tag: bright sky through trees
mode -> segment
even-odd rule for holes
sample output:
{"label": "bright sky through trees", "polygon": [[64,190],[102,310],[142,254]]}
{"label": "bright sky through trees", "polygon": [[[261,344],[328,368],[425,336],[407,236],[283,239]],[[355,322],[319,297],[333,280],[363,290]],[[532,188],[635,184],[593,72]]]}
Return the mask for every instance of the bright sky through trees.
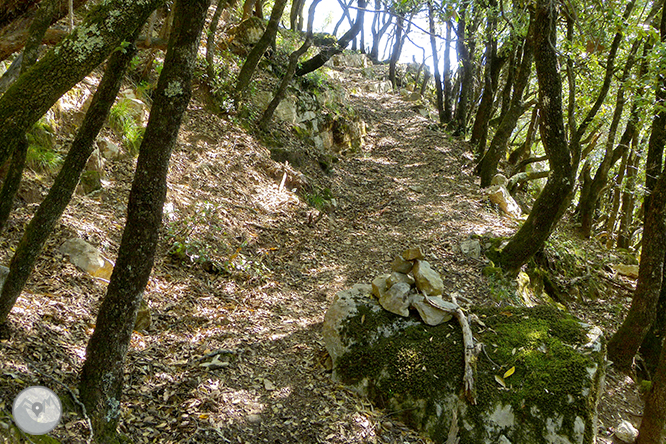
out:
{"label": "bright sky through trees", "polygon": [[[423,61],[424,53],[422,47],[425,51],[426,63],[432,71],[432,57],[430,47],[429,36],[425,33],[413,26],[408,38],[405,42],[400,59],[401,63],[410,63],[414,58],[418,64]],[[342,9],[337,1],[326,1],[318,5],[315,17],[314,32],[331,32],[342,15]],[[372,42],[372,34],[371,30],[374,13],[368,12],[364,19],[366,46],[370,46]],[[384,60],[389,57],[391,46],[387,44],[386,38],[392,36],[391,30],[389,30],[382,41],[380,48],[380,59]],[[426,14],[421,14],[413,19],[415,25],[425,30],[428,26]],[[351,27],[346,19],[339,28],[337,37],[339,37]],[[443,70],[443,52],[444,39],[438,39],[440,50],[440,70]],[[451,50],[452,62],[452,69],[456,70],[455,47]],[[311,1],[307,1],[304,11],[308,11]],[[442,28],[437,31],[442,37],[445,32]],[[372,11],[375,7],[368,4],[368,11]],[[354,19],[356,14],[354,9],[351,15]]]}

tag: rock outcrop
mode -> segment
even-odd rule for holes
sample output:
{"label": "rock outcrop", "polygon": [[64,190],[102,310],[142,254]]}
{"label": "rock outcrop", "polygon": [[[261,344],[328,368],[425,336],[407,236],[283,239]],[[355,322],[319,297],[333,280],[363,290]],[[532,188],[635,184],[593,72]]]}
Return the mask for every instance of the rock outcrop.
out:
{"label": "rock outcrop", "polygon": [[112,273],[114,265],[110,260],[106,258],[94,247],[82,239],[78,238],[71,238],[66,241],[60,246],[59,251],[63,254],[68,256],[71,263],[94,277],[103,279],[108,281]]}
{"label": "rock outcrop", "polygon": [[[463,398],[464,347],[461,326],[448,315],[439,320],[431,317],[447,311],[425,312],[435,306],[422,295],[420,300],[413,300],[418,294],[411,285],[391,273],[374,278],[372,285],[360,284],[337,294],[325,317],[323,332],[326,347],[333,361],[333,379],[350,386],[438,443],[445,443],[451,433],[460,443],[565,444],[594,444],[597,426],[596,404],[602,392],[606,364],[604,340],[600,329],[580,322],[571,315],[551,307],[469,307],[475,345],[482,344],[483,352],[477,356],[475,373],[476,405]],[[404,273],[409,262],[403,253],[392,264],[393,273]],[[395,296],[388,308],[381,303],[396,286]],[[457,305],[442,300],[452,311]]]}

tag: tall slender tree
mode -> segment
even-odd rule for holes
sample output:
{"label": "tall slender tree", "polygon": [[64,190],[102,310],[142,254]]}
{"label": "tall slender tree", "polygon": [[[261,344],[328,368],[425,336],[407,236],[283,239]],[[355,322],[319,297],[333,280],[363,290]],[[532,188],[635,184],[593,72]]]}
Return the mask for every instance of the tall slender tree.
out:
{"label": "tall slender tree", "polygon": [[86,359],[81,372],[80,390],[81,398],[91,416],[97,442],[105,443],[117,442],[116,428],[119,420],[125,358],[136,316],[153,264],[166,194],[166,178],[171,152],[176,142],[182,117],[191,98],[191,85],[201,32],[205,21],[209,0],[177,0],[174,28],[170,38],[162,72],[159,78],[149,119],[141,146],[129,199],[127,219],[115,267],[97,317],[96,326],[87,348]]}

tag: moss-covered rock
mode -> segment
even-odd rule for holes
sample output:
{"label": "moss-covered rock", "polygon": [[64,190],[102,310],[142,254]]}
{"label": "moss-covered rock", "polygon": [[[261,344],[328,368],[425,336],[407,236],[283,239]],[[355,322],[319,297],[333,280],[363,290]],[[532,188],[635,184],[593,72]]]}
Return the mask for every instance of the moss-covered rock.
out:
{"label": "moss-covered rock", "polygon": [[424,324],[414,315],[407,318],[384,311],[371,294],[371,286],[357,286],[352,290],[339,293],[326,316],[324,326],[326,346],[333,359],[333,378],[351,386],[382,407],[387,408],[409,425],[421,431],[436,442],[446,442],[454,416],[461,444],[510,442],[514,444],[559,443],[592,444],[596,433],[596,405],[602,389],[605,366],[605,348],[601,330],[582,323],[568,314],[551,307],[539,306],[534,307],[472,308],[481,321],[472,326],[475,338],[485,346],[476,363],[477,405],[468,404],[461,395],[464,363],[461,329],[455,321],[431,327]]}

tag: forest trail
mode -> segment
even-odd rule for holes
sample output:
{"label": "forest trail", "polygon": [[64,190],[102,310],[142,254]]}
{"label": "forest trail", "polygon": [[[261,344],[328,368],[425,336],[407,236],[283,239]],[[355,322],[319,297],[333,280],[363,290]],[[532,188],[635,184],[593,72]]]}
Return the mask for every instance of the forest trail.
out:
{"label": "forest trail", "polygon": [[[407,247],[421,246],[433,268],[441,273],[448,292],[457,292],[463,304],[491,302],[488,287],[480,275],[485,263],[456,252],[456,246],[471,235],[510,236],[518,225],[488,204],[475,181],[473,157],[469,149],[440,130],[417,112],[416,105],[395,93],[377,94],[362,92],[369,80],[361,69],[346,68],[336,76],[347,87],[353,106],[369,127],[362,152],[335,163],[332,173],[316,180],[315,191],[328,187],[335,202],[323,213],[308,206],[289,190],[281,189],[268,150],[227,121],[206,113],[197,102],[190,105],[171,164],[163,240],[145,297],[152,312],[152,326],[146,331],[134,334],[126,362],[127,374],[121,430],[137,443],[422,443],[426,441],[362,398],[330,380],[330,370],[321,334],[323,316],[336,293],[388,271],[391,260]],[[0,351],[3,379],[18,379],[59,389],[61,398],[69,395],[52,381],[56,379],[74,389],[100,301],[107,285],[80,272],[56,253],[59,245],[71,236],[83,237],[114,258],[117,252],[133,166],[130,160],[114,164],[104,193],[91,196],[76,196],[46,247],[28,287],[12,312],[13,334]],[[16,212],[0,250],[0,262],[8,263],[8,247],[17,240],[36,205],[28,203]],[[63,442],[82,443],[88,431],[80,417],[69,414],[55,433]],[[206,257],[225,264],[226,273],[212,273]],[[185,262],[173,258],[175,241],[185,245]],[[10,400],[16,393],[7,393],[0,382],[0,395]],[[38,187],[35,180],[27,180],[26,187]]]}

